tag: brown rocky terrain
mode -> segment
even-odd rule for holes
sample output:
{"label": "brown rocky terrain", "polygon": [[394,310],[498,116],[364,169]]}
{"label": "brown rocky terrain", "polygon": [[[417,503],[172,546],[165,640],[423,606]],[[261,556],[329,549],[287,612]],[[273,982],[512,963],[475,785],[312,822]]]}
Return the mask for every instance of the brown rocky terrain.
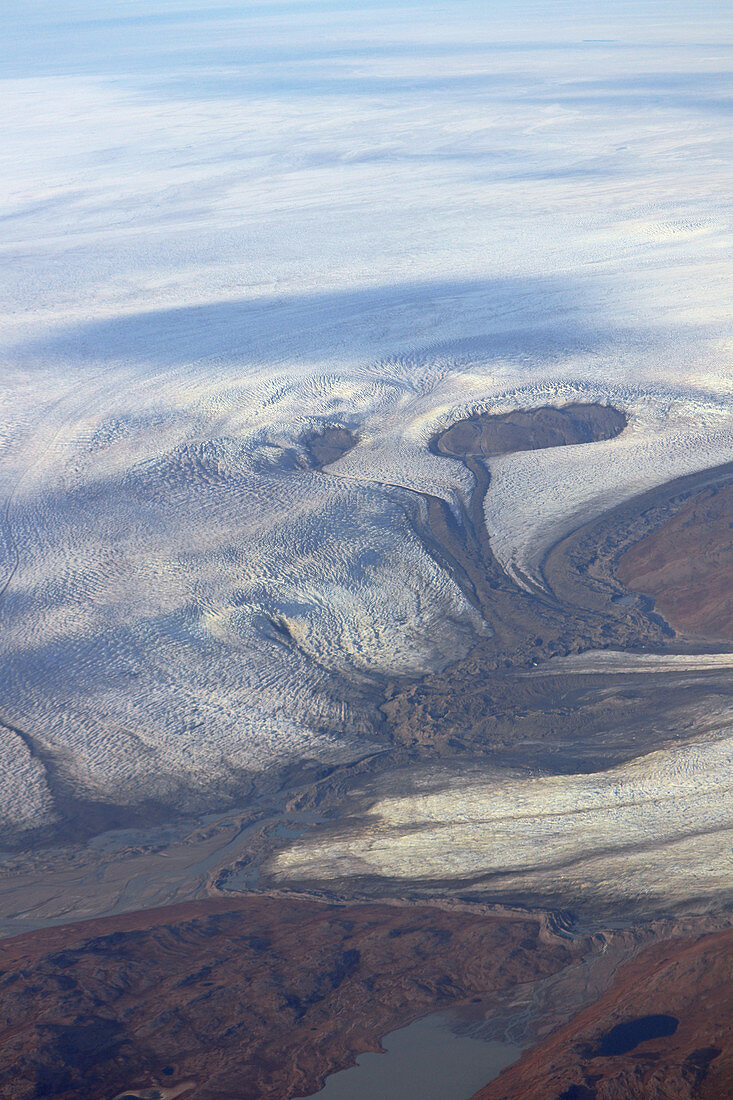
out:
{"label": "brown rocky terrain", "polygon": [[316,1091],[328,1071],[350,1064],[358,1052],[378,1048],[381,1035],[435,1009],[489,998],[517,985],[558,972],[578,957],[584,945],[552,934],[543,920],[429,906],[333,905],[274,897],[214,899],[28,933],[3,942],[0,981],[0,1079],[5,1100],[110,1098],[152,1088],[163,1091],[189,1085],[184,1092],[199,1100],[279,1100]]}
{"label": "brown rocky terrain", "polygon": [[643,1100],[722,1100],[733,1095],[733,929],[693,939],[669,941],[646,949],[619,970],[616,980],[604,995],[535,1047],[481,1091],[473,1100]]}
{"label": "brown rocky terrain", "polygon": [[729,484],[704,490],[689,501],[669,520],[626,551],[619,561],[618,578],[629,588],[654,598],[656,608],[673,628],[682,634],[705,639],[733,642],[733,487]]}

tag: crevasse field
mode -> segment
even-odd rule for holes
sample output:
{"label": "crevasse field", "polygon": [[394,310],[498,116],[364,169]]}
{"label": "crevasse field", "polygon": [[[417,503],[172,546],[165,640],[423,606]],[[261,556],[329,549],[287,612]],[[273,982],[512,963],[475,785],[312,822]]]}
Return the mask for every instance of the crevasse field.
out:
{"label": "crevasse field", "polygon": [[[0,400],[0,802],[5,829],[25,830],[56,820],[48,769],[83,799],[126,806],[155,801],[177,810],[215,807],[262,773],[297,761],[344,762],[370,752],[374,730],[367,702],[370,676],[443,669],[489,629],[415,536],[406,512],[406,489],[430,492],[452,503],[470,488],[465,467],[426,449],[436,429],[469,412],[582,401],[610,402],[630,415],[630,429],[608,442],[495,458],[485,507],[495,555],[510,573],[531,578],[545,549],[579,522],[656,484],[733,459],[731,156],[733,11],[723,3],[538,3],[352,4],[344,0],[238,3],[7,1],[0,19],[2,142]],[[490,812],[510,820],[518,798],[525,814],[516,874],[567,798],[587,803],[588,830],[558,837],[591,861],[610,816],[630,844],[646,824],[662,842],[681,829],[686,798],[698,829],[722,830],[727,787],[701,800],[706,774],[721,775],[722,730],[712,740],[595,777],[498,781]],[[440,875],[446,802],[433,794],[422,805],[420,849],[320,848],[281,857],[289,876],[300,862],[371,861],[389,875]],[[303,441],[330,424],[348,427],[360,437],[356,447],[325,471],[309,466]],[[644,820],[615,808],[651,774],[662,784]],[[466,832],[477,814],[487,830],[485,781],[463,787]],[[396,797],[378,804],[387,825],[415,819],[415,809]],[[645,859],[633,874],[664,876]],[[466,842],[469,871],[479,857]]]}

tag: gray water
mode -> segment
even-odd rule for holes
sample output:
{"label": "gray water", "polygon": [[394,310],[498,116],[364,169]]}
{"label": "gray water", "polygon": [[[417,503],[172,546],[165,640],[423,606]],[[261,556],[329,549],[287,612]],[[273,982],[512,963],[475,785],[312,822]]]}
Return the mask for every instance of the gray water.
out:
{"label": "gray water", "polygon": [[365,1053],[357,1057],[357,1065],[329,1075],[323,1088],[312,1096],[321,1100],[466,1100],[519,1057],[522,1048],[514,1044],[485,1040],[473,1035],[455,1032],[456,1020],[448,1013],[435,1013],[385,1036],[381,1042],[387,1053]]}

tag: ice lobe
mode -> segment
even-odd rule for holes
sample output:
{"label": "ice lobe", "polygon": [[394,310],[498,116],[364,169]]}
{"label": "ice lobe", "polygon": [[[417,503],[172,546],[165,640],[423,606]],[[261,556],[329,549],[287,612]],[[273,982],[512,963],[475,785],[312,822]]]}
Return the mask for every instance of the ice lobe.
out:
{"label": "ice lobe", "polygon": [[[117,393],[102,395],[94,414],[83,397],[59,411],[51,449],[40,435],[8,514],[8,528],[20,553],[0,606],[3,700],[12,723],[31,731],[47,749],[63,777],[86,799],[126,803],[148,800],[194,806],[233,796],[248,775],[291,761],[351,759],[370,749],[372,706],[363,695],[375,674],[405,675],[442,667],[461,656],[486,626],[423,548],[410,527],[399,493],[309,469],[301,439],[318,422],[318,399],[293,423],[290,392],[258,384],[210,404],[199,401],[176,413],[171,391],[157,391],[153,405],[120,413]],[[14,790],[12,771],[3,781]]]}
{"label": "ice lobe", "polygon": [[727,892],[732,867],[728,840],[733,823],[732,739],[726,735],[658,752],[600,773],[529,778],[510,773],[458,777],[439,769],[421,792],[383,798],[370,807],[368,827],[295,844],[277,856],[273,872],[283,880],[305,879],[318,881],[366,876],[404,881],[467,882],[489,894],[564,896],[569,904],[601,896],[652,910],[658,897],[674,903],[721,899]]}

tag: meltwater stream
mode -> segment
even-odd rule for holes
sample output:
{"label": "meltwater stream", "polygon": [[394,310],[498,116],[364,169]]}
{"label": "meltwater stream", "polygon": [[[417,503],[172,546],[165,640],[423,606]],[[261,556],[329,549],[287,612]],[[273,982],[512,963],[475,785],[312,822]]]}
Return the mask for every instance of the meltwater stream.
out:
{"label": "meltwater stream", "polygon": [[311,1096],[320,1100],[466,1100],[519,1057],[522,1048],[514,1044],[485,1040],[470,1034],[460,1034],[455,1029],[456,1019],[448,1013],[442,1012],[433,1014],[386,1035],[381,1041],[386,1053],[364,1053],[357,1058],[357,1064],[328,1076],[323,1088]]}

